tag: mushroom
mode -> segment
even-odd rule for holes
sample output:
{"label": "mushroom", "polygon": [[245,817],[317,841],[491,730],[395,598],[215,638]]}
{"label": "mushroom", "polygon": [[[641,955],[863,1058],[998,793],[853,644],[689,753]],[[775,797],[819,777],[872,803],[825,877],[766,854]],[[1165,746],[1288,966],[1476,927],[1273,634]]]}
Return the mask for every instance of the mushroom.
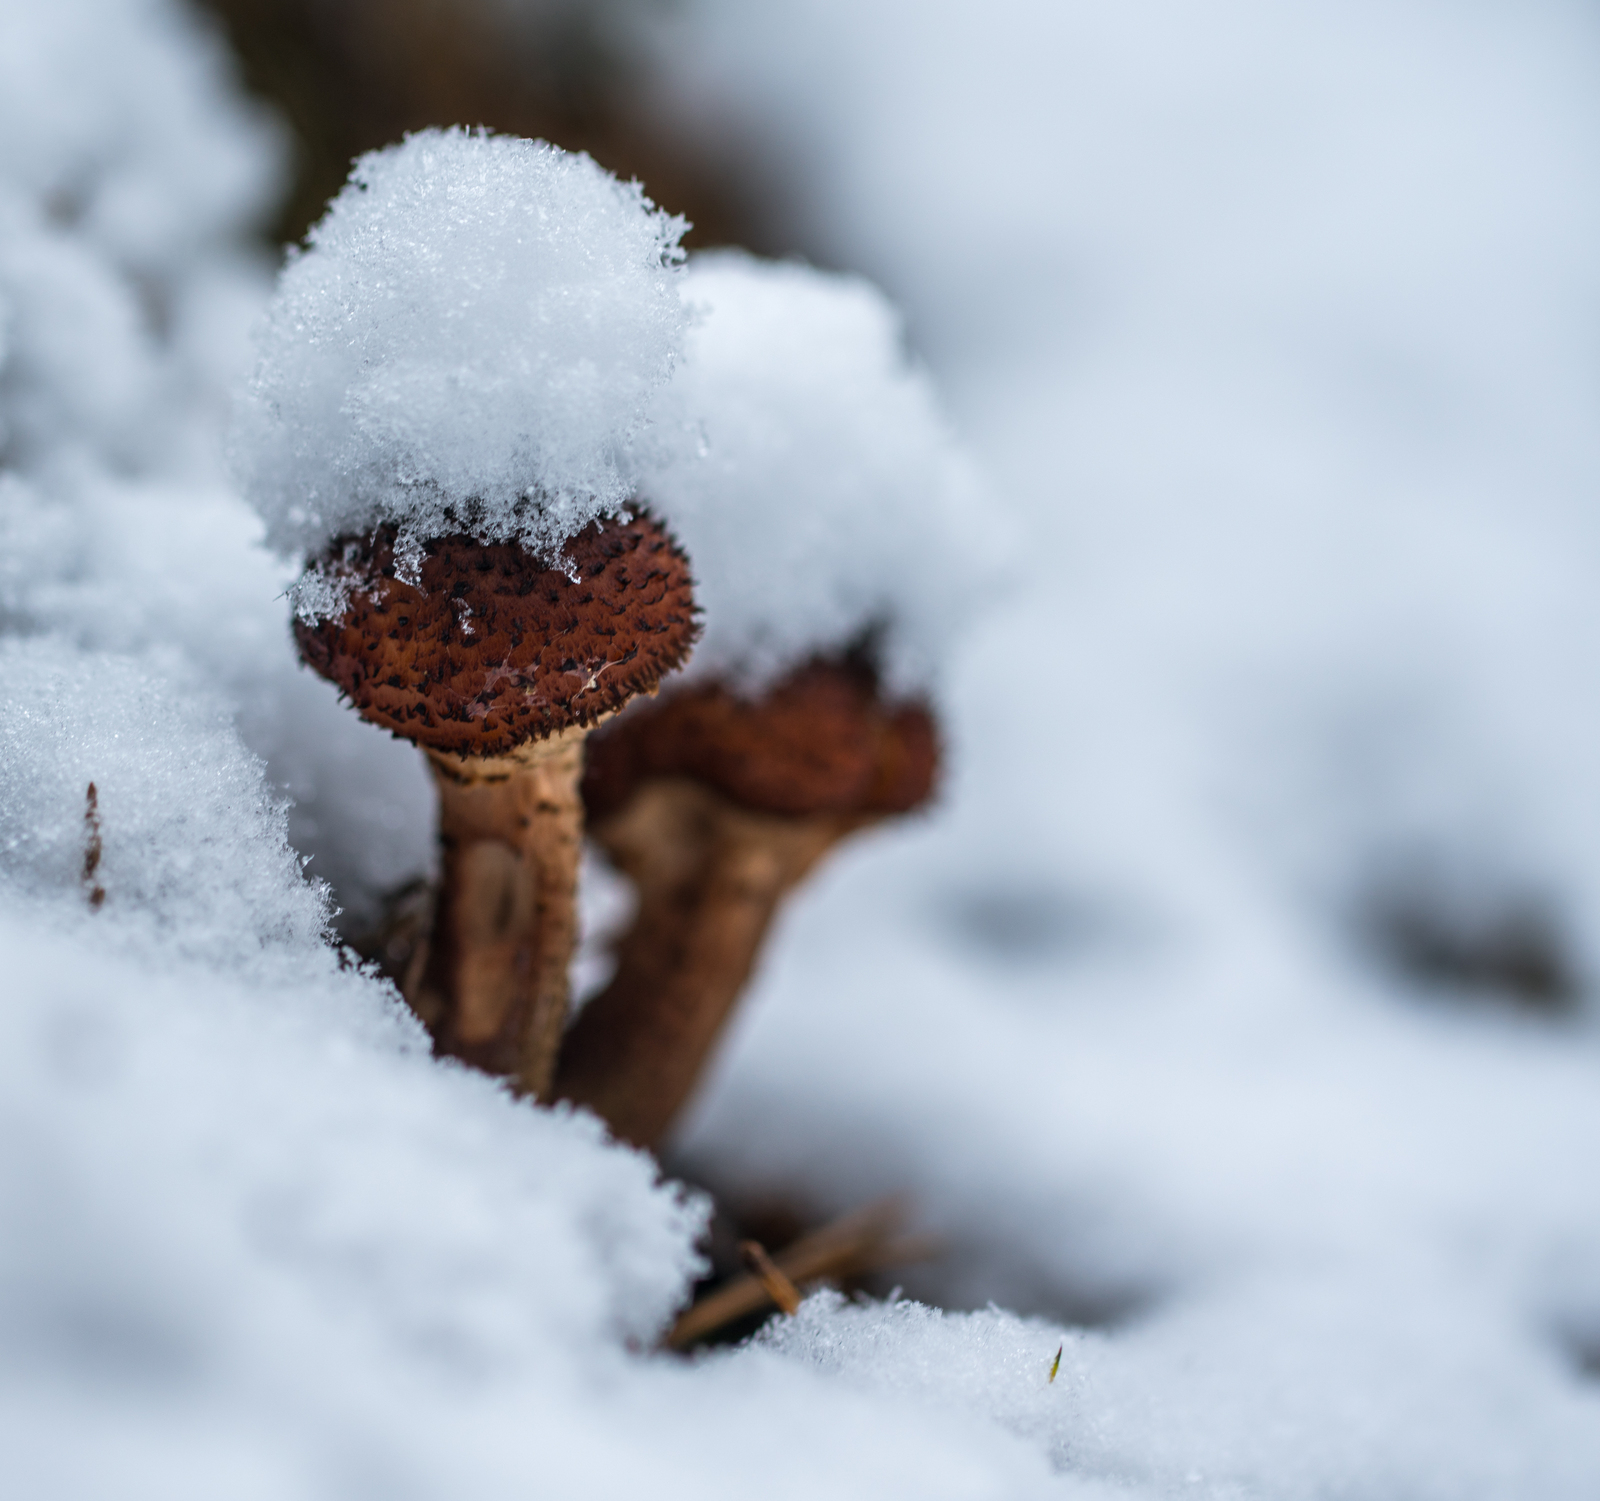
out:
{"label": "mushroom", "polygon": [[640,893],[636,919],[618,947],[616,971],[606,988],[580,1011],[562,1045],[554,1094],[595,1111],[618,1137],[643,1147],[657,1146],[691,1093],[750,974],[778,906],[827,852],[849,833],[927,801],[938,769],[935,721],[924,704],[886,702],[870,662],[859,654],[804,664],[757,698],[745,697],[722,683],[691,684],[632,708],[593,737],[583,790],[593,837]]}
{"label": "mushroom", "polygon": [[442,874],[427,957],[410,1001],[431,1030],[437,1049],[514,1080],[518,1092],[546,1099],[568,1003],[567,972],[575,938],[575,895],[583,816],[580,794],[584,740],[593,727],[685,661],[698,628],[687,560],[658,521],[642,514],[593,524],[568,541],[563,566],[554,566],[517,542],[483,542],[462,534],[426,541],[413,583],[397,575],[395,525],[332,543],[310,567],[334,607],[322,619],[298,620],[294,630],[305,662],[339,686],[365,718],[419,745],[426,755],[438,789]]}

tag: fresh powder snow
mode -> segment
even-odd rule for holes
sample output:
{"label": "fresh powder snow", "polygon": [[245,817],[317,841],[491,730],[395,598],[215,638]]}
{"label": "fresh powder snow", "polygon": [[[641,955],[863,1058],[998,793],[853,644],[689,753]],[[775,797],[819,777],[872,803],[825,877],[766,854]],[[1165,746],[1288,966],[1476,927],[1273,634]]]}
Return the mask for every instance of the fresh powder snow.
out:
{"label": "fresh powder snow", "polygon": [[368,154],[286,267],[258,338],[259,364],[238,418],[234,462],[246,491],[265,518],[269,543],[286,552],[315,553],[334,537],[398,522],[404,554],[434,536],[466,531],[486,540],[516,539],[548,555],[592,520],[623,507],[635,490],[628,445],[642,430],[650,400],[674,368],[687,319],[676,289],[683,221],[655,209],[637,185],[619,183],[589,158],[537,142],[454,129],[418,131],[396,147]]}
{"label": "fresh powder snow", "polygon": [[1009,538],[1009,526],[942,413],[931,380],[907,355],[901,317],[881,293],[861,279],[724,251],[692,258],[682,293],[694,317],[681,369],[657,403],[655,463],[644,471],[640,495],[664,516],[691,556],[706,628],[689,669],[690,676],[717,676],[753,691],[811,656],[840,655],[869,636],[891,691],[932,689],[949,649],[993,591]]}

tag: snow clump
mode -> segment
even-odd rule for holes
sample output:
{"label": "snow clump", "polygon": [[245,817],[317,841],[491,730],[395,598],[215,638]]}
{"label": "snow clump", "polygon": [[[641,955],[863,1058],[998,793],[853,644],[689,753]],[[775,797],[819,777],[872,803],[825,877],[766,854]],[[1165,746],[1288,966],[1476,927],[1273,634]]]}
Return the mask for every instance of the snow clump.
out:
{"label": "snow clump", "polygon": [[286,810],[264,784],[262,763],[239,742],[228,704],[205,690],[175,662],[171,671],[130,658],[88,652],[49,637],[0,643],[0,886],[26,899],[85,904],[108,927],[135,931],[167,953],[256,969],[271,952],[320,949],[326,939],[331,913],[326,888],[306,882],[287,838]]}
{"label": "snow clump", "polygon": [[594,519],[623,507],[636,488],[628,449],[644,425],[648,404],[675,366],[687,320],[676,286],[685,221],[656,210],[637,184],[621,184],[589,159],[539,142],[452,129],[424,131],[361,159],[302,253],[292,255],[258,336],[259,364],[237,422],[234,453],[241,482],[266,521],[268,542],[284,552],[316,552],[334,537],[399,522],[404,553],[436,535],[467,530],[485,540],[514,539],[549,555]]}
{"label": "snow clump", "polygon": [[861,278],[826,274],[794,263],[764,263],[737,252],[695,257],[684,280],[684,299],[696,313],[681,371],[658,403],[660,436],[642,493],[663,513],[693,559],[707,629],[689,671],[758,689],[807,657],[843,653],[869,635],[891,691],[924,690],[994,574],[1005,535],[974,470],[939,408],[932,382],[906,355],[900,316],[884,296]]}

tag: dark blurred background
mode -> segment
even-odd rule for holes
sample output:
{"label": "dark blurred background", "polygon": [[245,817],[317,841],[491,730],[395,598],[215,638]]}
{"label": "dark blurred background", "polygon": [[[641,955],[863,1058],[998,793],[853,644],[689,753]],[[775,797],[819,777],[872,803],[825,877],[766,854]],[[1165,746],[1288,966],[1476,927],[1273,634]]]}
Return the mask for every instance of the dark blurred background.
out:
{"label": "dark blurred background", "polygon": [[688,246],[739,245],[767,255],[805,249],[785,192],[781,149],[751,121],[700,116],[676,107],[654,64],[651,27],[667,19],[666,7],[649,0],[232,0],[199,0],[223,25],[251,91],[276,108],[293,133],[293,187],[272,230],[283,243],[300,239],[344,181],[353,158],[426,126],[462,124],[551,141],[569,150],[586,151],[618,177],[639,179],[659,205],[692,221]]}

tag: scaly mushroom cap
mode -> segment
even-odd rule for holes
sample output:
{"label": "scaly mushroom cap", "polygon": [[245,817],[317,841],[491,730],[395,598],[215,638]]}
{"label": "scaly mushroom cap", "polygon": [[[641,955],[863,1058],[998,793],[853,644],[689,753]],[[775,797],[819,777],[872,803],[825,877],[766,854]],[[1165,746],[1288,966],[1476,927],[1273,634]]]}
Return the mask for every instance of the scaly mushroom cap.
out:
{"label": "scaly mushroom cap", "polygon": [[312,623],[296,621],[295,632],[304,661],[343,690],[364,717],[427,748],[463,757],[502,757],[523,743],[596,722],[640,693],[653,692],[664,675],[683,664],[698,632],[688,560],[657,520],[641,514],[628,521],[609,520],[586,529],[566,545],[575,578],[537,558],[516,542],[484,543],[460,534],[428,542],[417,587],[396,578],[392,525],[360,539],[339,538],[311,565],[347,589],[343,613]]}
{"label": "scaly mushroom cap", "polygon": [[639,780],[679,775],[704,783],[746,809],[790,815],[867,815],[904,813],[924,802],[933,790],[939,763],[938,733],[931,712],[920,703],[885,704],[871,669],[854,661],[825,660],[802,666],[756,700],[746,699],[719,684],[685,686],[653,702],[641,701],[588,740],[584,796],[590,819],[601,819],[625,803]]}

